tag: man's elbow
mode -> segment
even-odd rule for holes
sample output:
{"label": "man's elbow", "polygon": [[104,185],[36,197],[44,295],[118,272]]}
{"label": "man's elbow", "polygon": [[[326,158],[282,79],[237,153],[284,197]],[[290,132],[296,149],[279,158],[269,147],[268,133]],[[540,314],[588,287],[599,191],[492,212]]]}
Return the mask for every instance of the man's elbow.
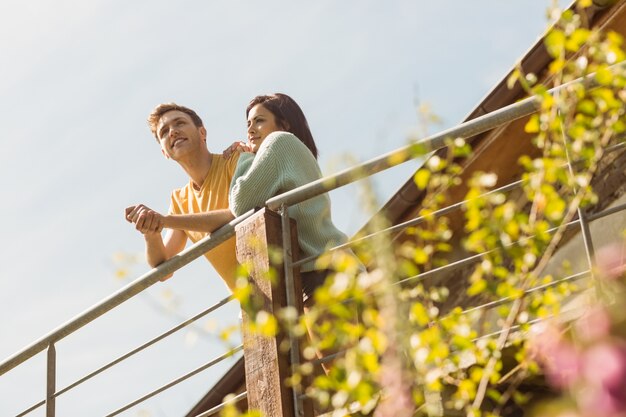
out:
{"label": "man's elbow", "polygon": [[171,273],[170,274],[165,276],[160,279],[161,282],[163,282],[171,278],[175,274]]}
{"label": "man's elbow", "polygon": [[[152,268],[156,268],[164,263],[167,259],[148,259],[148,263]],[[161,278],[160,279],[161,282],[165,281],[172,277],[175,273],[171,273]]]}

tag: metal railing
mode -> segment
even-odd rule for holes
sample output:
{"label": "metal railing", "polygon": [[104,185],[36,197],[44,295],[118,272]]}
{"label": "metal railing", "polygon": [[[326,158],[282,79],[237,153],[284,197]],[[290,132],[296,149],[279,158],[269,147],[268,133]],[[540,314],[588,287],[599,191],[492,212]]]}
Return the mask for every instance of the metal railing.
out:
{"label": "metal railing", "polygon": [[[459,125],[393,151],[351,168],[294,189],[269,199],[266,203],[267,207],[280,213],[283,219],[283,226],[288,226],[288,208],[301,202],[405,162],[446,147],[450,139],[467,139],[532,114],[536,111],[540,101],[538,97],[532,96],[518,102],[463,123]],[[553,232],[578,224],[584,237],[584,245],[588,263],[588,270],[582,275],[577,274],[557,281],[562,282],[580,278],[587,274],[592,274],[593,247],[589,225],[592,218],[598,218],[616,212],[612,210],[592,216],[586,216],[582,210],[578,209],[578,219],[565,226],[557,227]],[[284,257],[287,285],[288,303],[290,307],[295,307],[295,303],[288,301],[294,299],[293,286],[291,282],[291,268],[299,266],[317,259],[320,255],[312,256],[293,262],[290,251],[285,251]],[[411,279],[422,279],[474,262],[486,254],[478,254],[436,269],[424,272]],[[557,95],[565,89],[577,84],[584,84],[588,89],[598,86],[593,73],[585,77],[565,83],[547,91],[552,95]],[[290,335],[291,343],[290,351],[292,363],[299,363],[297,340]],[[467,202],[463,201],[444,208],[438,211],[437,215],[442,215],[462,207]],[[295,414],[300,415],[302,396],[294,390],[293,394]],[[394,227],[394,230],[403,229],[424,220],[417,219]],[[476,308],[492,308],[511,299],[502,299]],[[626,71],[626,61],[610,67],[614,71]],[[501,188],[509,190],[518,186],[522,183],[518,181]],[[389,233],[389,229],[378,231],[359,240],[369,239],[377,233]],[[331,249],[331,251],[353,245],[354,241]],[[289,238],[288,231],[283,230],[283,242],[287,242]],[[571,169],[575,161],[568,160],[567,165]],[[529,293],[542,289],[538,287],[527,290]],[[612,150],[624,148],[621,144]]]}
{"label": "metal railing", "polygon": [[[132,356],[142,351],[228,303],[233,300],[232,296],[226,298],[173,328],[79,379],[61,390],[56,391],[56,343],[158,282],[163,278],[183,267],[225,241],[235,234],[235,226],[252,215],[253,210],[240,216],[210,235],[187,248],[177,255],[137,279],[56,329],[0,363],[0,376],[41,352],[47,349],[46,384],[46,398],[23,411],[17,417],[23,416],[45,405],[47,417],[55,417],[55,401],[57,397],[80,385]],[[114,416],[135,405],[148,399],[170,387],[177,384],[233,355],[242,348],[239,346],[193,371],[123,407],[107,415]]]}
{"label": "metal railing", "polygon": [[[32,406],[18,416],[25,415],[46,404],[46,417],[55,417],[55,398],[163,339],[222,306],[233,298],[228,297],[195,316],[58,391],[56,389],[56,359],[55,344],[59,341],[148,288],[160,280],[186,265],[234,235],[235,226],[251,216],[253,211],[246,213],[137,279],[118,291],[0,363],[0,376],[41,352],[47,349],[47,390],[46,399]],[[315,256],[294,262],[291,258],[288,207],[410,160],[425,155],[414,151],[418,147],[423,151],[431,152],[445,147],[448,139],[453,138],[467,139],[534,113],[537,109],[538,99],[532,97],[463,123],[444,131],[330,176],[321,179],[269,199],[265,204],[271,209],[279,212],[282,216],[285,270],[288,304],[294,307],[296,298],[292,276],[292,268],[314,260]],[[212,366],[241,349],[237,347],[173,381],[116,410],[107,416],[114,416]],[[424,279],[473,262],[485,254],[478,254],[407,279]],[[579,215],[578,219],[564,227],[580,226],[581,230],[587,229],[590,221],[626,209],[623,205],[592,216]],[[424,221],[423,216],[358,239],[369,239],[377,233],[391,233]],[[549,90],[552,95],[573,84],[582,83],[594,87],[593,74]],[[291,343],[291,364],[299,363],[297,340],[293,339]],[[464,201],[439,210],[431,215],[444,215],[461,207]],[[519,180],[493,191],[506,191],[520,185]],[[585,247],[590,260],[593,249],[591,239],[585,239]],[[294,392],[294,406],[297,413],[301,408],[301,398]],[[197,416],[204,417],[218,412],[223,408],[224,404]],[[611,67],[620,70],[626,69],[626,62]],[[245,392],[230,401],[235,402],[245,398]],[[333,249],[339,249],[357,242],[353,241]],[[575,279],[581,277],[577,274],[565,279]],[[493,304],[476,307],[481,308],[492,308]],[[536,291],[542,288],[534,288],[527,291]]]}

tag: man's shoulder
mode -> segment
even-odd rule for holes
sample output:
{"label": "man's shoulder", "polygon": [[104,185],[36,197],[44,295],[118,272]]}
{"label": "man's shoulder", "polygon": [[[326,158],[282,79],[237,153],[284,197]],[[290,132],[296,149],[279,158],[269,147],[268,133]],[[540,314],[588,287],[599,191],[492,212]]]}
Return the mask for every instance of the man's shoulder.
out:
{"label": "man's shoulder", "polygon": [[234,173],[236,166],[242,152],[233,152],[228,158],[224,158],[223,154],[211,154],[212,162],[212,170],[215,174],[215,172],[223,172],[230,176]]}
{"label": "man's shoulder", "polygon": [[189,182],[183,186],[182,187],[173,189],[171,193],[172,197],[178,200],[182,200],[187,199],[191,191],[191,182]]}
{"label": "man's shoulder", "polygon": [[222,165],[226,165],[230,164],[234,162],[236,165],[236,163],[239,158],[241,154],[241,152],[237,151],[232,153],[231,154],[228,158],[225,158],[222,154],[218,154],[212,153],[211,152],[212,164]]}

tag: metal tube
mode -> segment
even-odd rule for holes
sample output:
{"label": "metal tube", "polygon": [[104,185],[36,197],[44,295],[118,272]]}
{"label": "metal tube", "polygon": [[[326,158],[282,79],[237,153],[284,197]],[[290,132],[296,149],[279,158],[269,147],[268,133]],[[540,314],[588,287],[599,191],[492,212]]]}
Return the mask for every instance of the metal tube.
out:
{"label": "metal tube", "polygon": [[208,417],[213,415],[217,413],[226,407],[226,405],[233,404],[238,402],[243,399],[247,398],[247,391],[244,391],[231,399],[220,404],[194,417]]}
{"label": "metal tube", "polygon": [[42,406],[46,403],[46,400],[43,400],[41,401],[27,409],[19,414],[16,415],[16,417],[21,417],[26,415],[33,411]]}
{"label": "metal tube", "polygon": [[55,408],[56,374],[56,352],[55,345],[51,343],[48,347],[47,352],[47,363],[46,402],[46,417],[55,417],[56,412]]}
{"label": "metal tube", "polygon": [[[555,281],[535,287],[529,289],[523,292],[525,296],[531,293],[555,286],[564,282],[574,281],[580,279],[590,276],[591,269],[583,271]],[[485,309],[490,309],[514,300],[514,298],[510,297],[506,297],[497,300],[464,310],[459,314],[468,314],[474,311]]]}
{"label": "metal tube", "polygon": [[253,214],[252,210],[238,217],[215,232],[186,249],[179,254],[143,275],[116,292],[28,346],[7,359],[0,364],[0,376],[42,351],[49,345],[58,341],[111,310],[154,284],[166,276],[174,272],[223,242],[235,234],[235,226]]}
{"label": "metal tube", "polygon": [[[296,297],[299,296],[295,292],[294,278],[292,260],[292,254],[290,218],[287,206],[283,205],[281,209],[282,237],[284,274],[285,278],[287,304],[289,308],[296,308]],[[289,331],[290,355],[292,373],[298,367],[300,362],[299,351],[299,346],[298,339]],[[295,388],[292,389],[293,395],[294,415],[299,416],[303,407]]]}
{"label": "metal tube", "polygon": [[152,397],[203,371],[224,360],[232,356],[239,351],[243,350],[243,345],[240,345],[228,352],[212,360],[190,372],[153,391],[115,411],[107,415],[106,417],[111,417],[119,414]]}
{"label": "metal tube", "polygon": [[[486,255],[500,249],[494,249],[464,258],[458,261],[433,269],[411,277],[408,277],[393,284],[398,285],[418,278],[420,282],[442,271],[451,270],[453,271],[461,267],[476,261]],[[561,228],[569,229],[578,226],[578,220],[574,220],[570,222],[548,230],[544,233],[555,233]],[[530,236],[515,242],[513,242],[505,246],[511,246],[524,240],[533,238],[535,236]]]}
{"label": "metal tube", "polygon": [[[503,329],[493,332],[492,333],[480,336],[477,337],[472,340],[474,342],[478,341],[482,339],[488,338],[500,335],[501,334],[505,331],[516,330],[522,327],[522,325],[521,324],[517,324],[512,326],[508,329]],[[530,325],[542,322],[547,320],[555,316],[549,316],[551,317],[542,318],[538,318],[530,321],[526,323],[526,324]]]}
{"label": "metal tube", "polygon": [[62,389],[58,391],[54,396],[57,397],[99,374],[147,348],[199,319],[212,312],[234,299],[234,296],[229,296],[219,302],[199,313],[195,316],[187,320],[167,331],[138,347],[112,361]]}
{"label": "metal tube", "polygon": [[581,229],[581,233],[582,237],[588,264],[593,277],[593,270],[592,272],[593,263],[593,259],[595,255],[591,232],[590,228],[589,223],[586,218],[586,215],[583,210],[579,206],[578,210],[579,221]]}
{"label": "metal tube", "polygon": [[[539,103],[539,98],[533,96],[471,120],[467,121],[449,129],[400,148],[359,165],[294,189],[267,200],[266,205],[271,209],[277,211],[283,204],[291,206],[305,200],[335,189],[344,185],[412,159],[423,156],[425,153],[416,154],[415,150],[418,146],[428,153],[437,150],[445,146],[448,139],[461,138],[468,138],[529,115],[535,112]],[[553,95],[564,89],[577,84],[585,84],[590,88],[597,86],[594,73],[551,89],[547,92]],[[614,71],[626,69],[626,60],[609,68]]]}
{"label": "metal tube", "polygon": [[[388,233],[401,230],[405,228],[419,224],[425,221],[429,218],[441,216],[461,208],[469,200],[464,200],[459,202],[435,211],[426,216],[422,216],[409,220],[379,231],[370,234],[334,247],[328,250],[329,252],[352,246],[357,243],[372,238],[381,234]],[[506,192],[518,186],[522,183],[522,179],[485,193],[475,198],[482,198],[491,194],[499,192]],[[298,261],[294,263],[294,266],[300,266],[305,263],[315,260],[323,254],[317,254]]]}
{"label": "metal tube", "polygon": [[587,215],[587,219],[590,221],[594,221],[596,220],[621,211],[626,210],[626,203],[619,205],[607,209],[601,212],[589,215]]}

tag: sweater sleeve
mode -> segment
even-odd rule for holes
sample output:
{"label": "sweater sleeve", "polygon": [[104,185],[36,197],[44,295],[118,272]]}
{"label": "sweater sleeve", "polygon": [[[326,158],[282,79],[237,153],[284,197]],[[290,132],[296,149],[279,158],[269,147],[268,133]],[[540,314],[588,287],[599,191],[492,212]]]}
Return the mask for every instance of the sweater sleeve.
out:
{"label": "sweater sleeve", "polygon": [[232,178],[231,183],[229,189],[229,203],[230,201],[230,194],[232,190],[236,183],[237,179],[247,173],[251,166],[255,156],[256,155],[252,153],[245,152],[240,155],[236,165],[234,169]]}
{"label": "sweater sleeve", "polygon": [[[233,179],[229,196],[230,208],[233,213],[238,216],[255,207],[263,206],[267,200],[283,191],[285,174],[291,161],[299,157],[294,152],[294,144],[299,145],[300,141],[293,134],[286,132],[274,132],[265,139],[251,163],[245,172],[240,174],[239,166],[235,173],[241,175]],[[242,172],[244,167],[242,162]]]}

